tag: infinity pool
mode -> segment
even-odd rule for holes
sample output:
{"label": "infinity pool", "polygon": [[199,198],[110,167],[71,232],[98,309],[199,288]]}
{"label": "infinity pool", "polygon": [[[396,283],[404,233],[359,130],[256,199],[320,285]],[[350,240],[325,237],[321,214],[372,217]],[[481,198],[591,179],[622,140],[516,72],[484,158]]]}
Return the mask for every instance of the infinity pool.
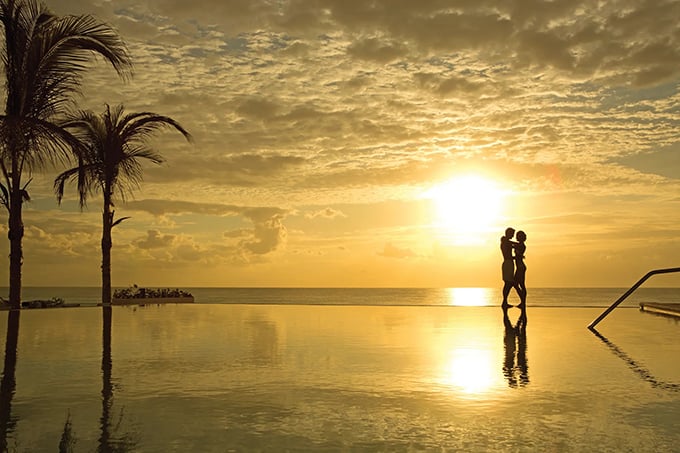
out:
{"label": "infinity pool", "polygon": [[627,308],[617,309],[593,333],[585,328],[602,310],[598,308],[529,308],[523,329],[518,308],[509,309],[507,319],[497,307],[460,307],[209,305],[194,304],[129,308],[83,308],[22,311],[17,336],[15,320],[6,312],[0,313],[0,332],[7,342],[0,400],[0,435],[8,451],[95,451],[176,452],[275,451],[678,451],[680,446],[680,322]]}

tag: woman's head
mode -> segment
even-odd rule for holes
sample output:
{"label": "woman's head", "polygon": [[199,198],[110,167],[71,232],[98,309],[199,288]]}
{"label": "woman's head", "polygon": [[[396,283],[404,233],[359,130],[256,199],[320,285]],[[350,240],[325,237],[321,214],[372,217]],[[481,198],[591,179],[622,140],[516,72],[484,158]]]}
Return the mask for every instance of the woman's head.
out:
{"label": "woman's head", "polygon": [[525,232],[521,230],[516,233],[516,237],[518,241],[522,242],[526,241],[526,239],[527,237]]}

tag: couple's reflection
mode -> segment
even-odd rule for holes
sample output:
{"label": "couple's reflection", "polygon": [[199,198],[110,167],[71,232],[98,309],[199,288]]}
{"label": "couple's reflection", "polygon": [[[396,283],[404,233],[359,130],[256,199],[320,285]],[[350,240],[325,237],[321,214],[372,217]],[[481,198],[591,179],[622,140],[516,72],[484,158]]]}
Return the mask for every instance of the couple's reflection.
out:
{"label": "couple's reflection", "polygon": [[11,411],[12,400],[15,392],[16,385],[15,372],[16,374],[17,351],[20,315],[20,310],[10,310],[8,316],[3,373],[0,385],[0,452],[8,451],[8,437],[11,437],[16,424],[16,420],[12,418]]}
{"label": "couple's reflection", "polygon": [[504,348],[505,352],[503,366],[503,373],[507,380],[510,387],[515,388],[526,386],[529,382],[527,355],[527,344],[526,331],[527,321],[526,306],[521,306],[521,312],[515,325],[512,324],[509,314],[510,306],[503,306],[503,312],[504,334]]}

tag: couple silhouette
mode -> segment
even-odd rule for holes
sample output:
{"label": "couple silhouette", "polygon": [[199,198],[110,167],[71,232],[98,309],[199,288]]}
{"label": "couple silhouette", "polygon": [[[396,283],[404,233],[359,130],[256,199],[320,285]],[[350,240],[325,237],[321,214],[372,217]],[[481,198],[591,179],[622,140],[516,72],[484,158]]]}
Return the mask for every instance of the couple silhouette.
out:
{"label": "couple silhouette", "polygon": [[[525,308],[527,292],[525,284],[526,266],[524,262],[524,254],[526,250],[526,234],[521,230],[516,233],[514,228],[509,227],[505,230],[505,234],[500,239],[500,247],[503,258],[502,269],[502,276],[504,283],[502,292],[503,296],[502,307],[507,308],[511,306],[508,302],[508,296],[514,287],[521,301],[517,306],[521,308]],[[516,241],[512,240],[516,237]]]}
{"label": "couple silhouette", "polygon": [[[526,234],[522,231],[516,231],[510,227],[505,230],[505,235],[500,238],[500,246],[503,257],[502,274],[504,283],[502,308],[503,312],[505,357],[503,367],[503,372],[508,381],[509,386],[515,388],[526,386],[529,382],[527,352],[526,328],[527,324],[526,303],[527,290],[525,284],[526,265],[524,261]],[[520,299],[518,306],[521,312],[514,327],[507,312],[512,305],[508,303],[508,296],[514,287]]]}

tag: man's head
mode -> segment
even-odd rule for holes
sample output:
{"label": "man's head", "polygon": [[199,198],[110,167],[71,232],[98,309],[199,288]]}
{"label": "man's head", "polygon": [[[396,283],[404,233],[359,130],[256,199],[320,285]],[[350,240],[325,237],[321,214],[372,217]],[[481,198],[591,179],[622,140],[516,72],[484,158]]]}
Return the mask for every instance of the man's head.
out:
{"label": "man's head", "polygon": [[513,237],[515,233],[515,229],[511,227],[507,227],[505,231],[505,237],[507,238],[511,238]]}

